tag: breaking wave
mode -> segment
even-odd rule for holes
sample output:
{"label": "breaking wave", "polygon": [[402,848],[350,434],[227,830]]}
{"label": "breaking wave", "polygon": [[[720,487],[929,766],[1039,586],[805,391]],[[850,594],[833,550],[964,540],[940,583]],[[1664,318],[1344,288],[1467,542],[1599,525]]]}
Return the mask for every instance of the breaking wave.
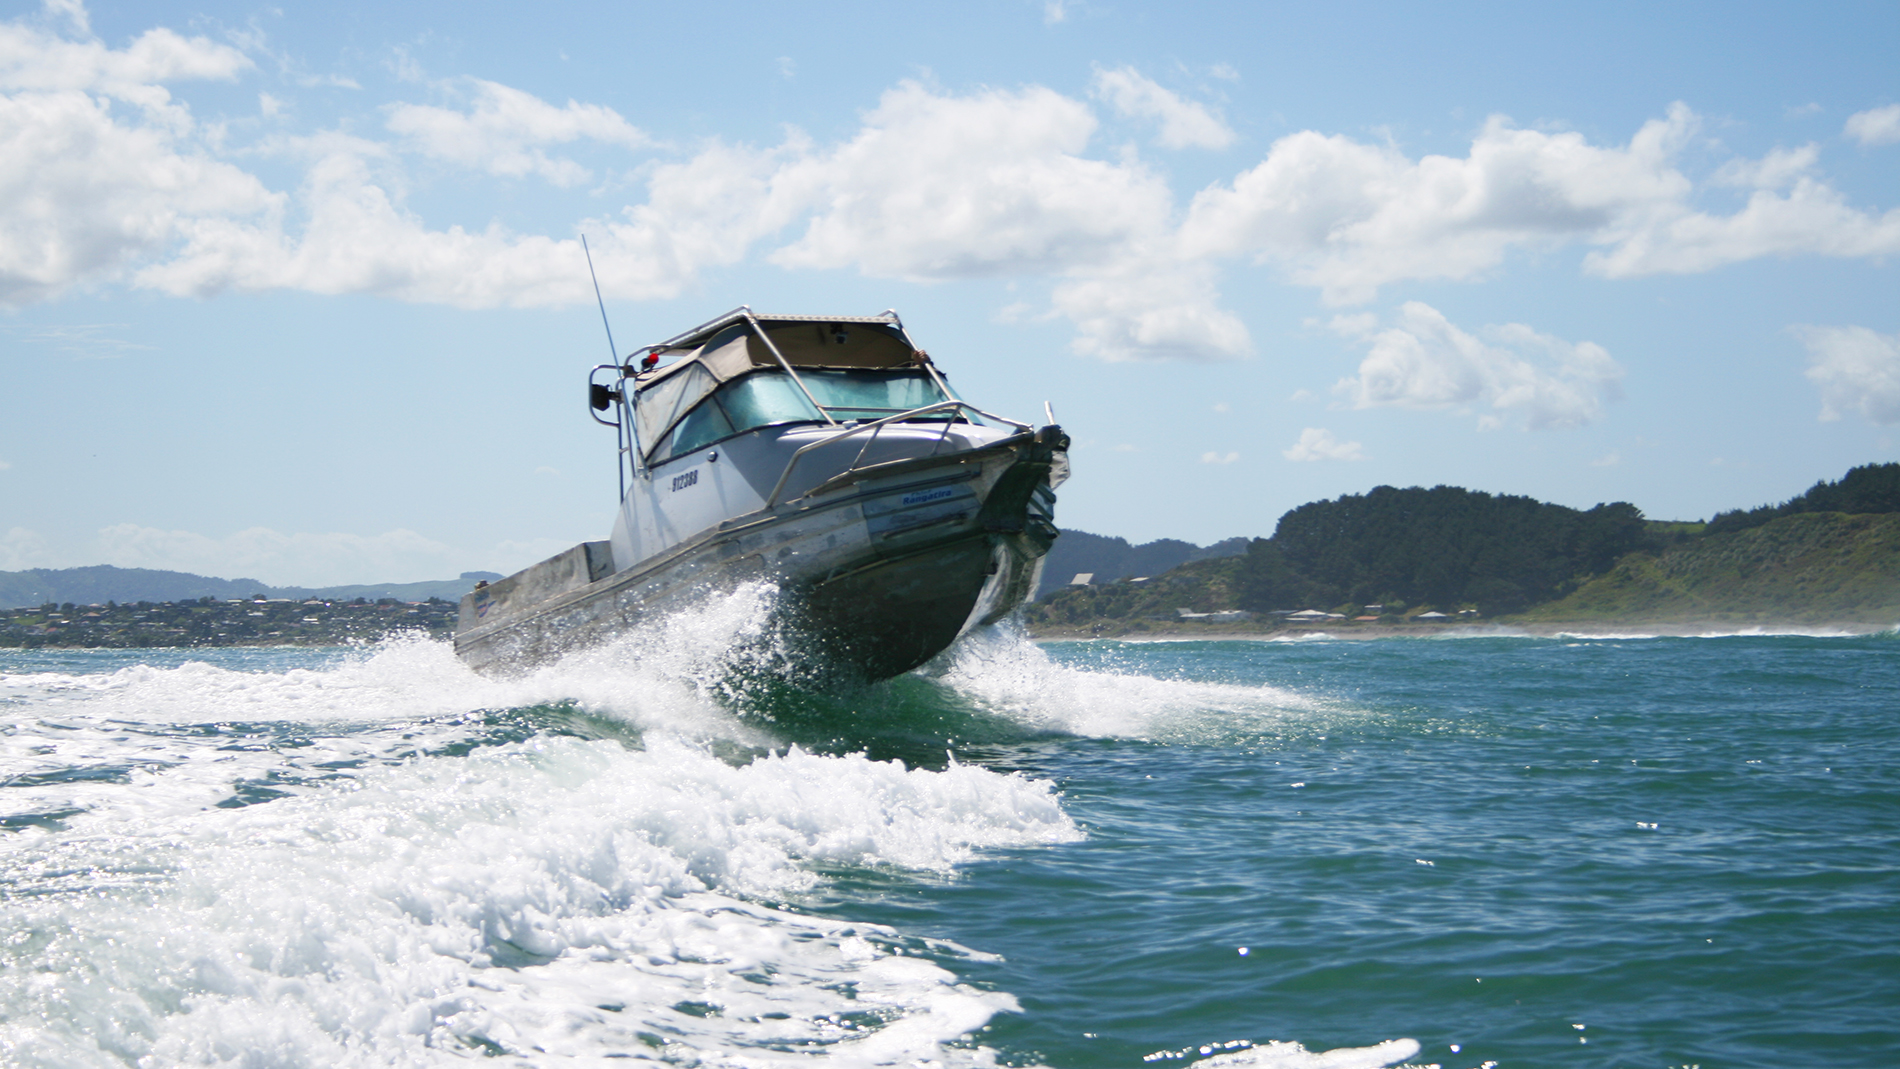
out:
{"label": "breaking wave", "polygon": [[856,867],[945,876],[983,849],[1073,841],[1081,836],[1049,783],[953,762],[934,769],[787,744],[721,701],[717,659],[757,613],[728,602],[547,669],[499,682],[467,672],[444,643],[403,639],[319,667],[255,670],[240,650],[164,667],[134,664],[106,672],[12,671],[3,676],[9,836],[0,837],[0,890],[10,913],[0,972],[0,1060],[47,1065],[415,1065],[484,1054],[530,1055],[536,1062],[637,1058],[755,1066],[823,1054],[845,1064],[986,1063],[991,1057],[969,1037],[1014,998],[962,984],[947,966],[972,952],[882,927],[811,917],[797,903],[830,869]]}

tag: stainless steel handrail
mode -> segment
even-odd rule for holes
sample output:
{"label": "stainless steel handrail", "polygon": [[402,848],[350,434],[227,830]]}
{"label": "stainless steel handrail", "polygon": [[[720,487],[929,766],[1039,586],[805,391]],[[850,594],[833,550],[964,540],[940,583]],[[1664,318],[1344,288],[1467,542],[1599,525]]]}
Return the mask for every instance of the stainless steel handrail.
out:
{"label": "stainless steel handrail", "polygon": [[[961,400],[950,400],[921,407],[869,423],[851,427],[800,447],[792,455],[763,507],[768,510],[777,506],[779,497],[797,464],[805,454],[815,449],[867,431],[874,437],[886,425],[941,411],[966,410],[988,419],[1014,427],[1026,432],[1034,429],[1031,425],[994,415]],[[845,474],[856,469],[871,444],[868,440],[852,464],[839,474]],[[951,424],[947,423],[937,446],[948,436]]]}
{"label": "stainless steel handrail", "polygon": [[778,363],[827,423],[835,426],[839,423],[819,403],[792,366],[786,359],[750,310],[742,308],[745,320],[752,328],[755,334],[767,348]]}

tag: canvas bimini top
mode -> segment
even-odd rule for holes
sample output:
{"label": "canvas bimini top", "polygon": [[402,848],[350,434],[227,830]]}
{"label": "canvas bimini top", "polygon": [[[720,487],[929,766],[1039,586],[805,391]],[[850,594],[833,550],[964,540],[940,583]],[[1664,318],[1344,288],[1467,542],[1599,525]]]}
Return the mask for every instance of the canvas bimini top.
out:
{"label": "canvas bimini top", "polygon": [[885,417],[956,398],[925,352],[915,347],[894,310],[870,317],[758,315],[743,307],[647,349],[647,367],[633,377],[635,422],[642,453],[649,467],[758,427],[797,422],[841,423]]}

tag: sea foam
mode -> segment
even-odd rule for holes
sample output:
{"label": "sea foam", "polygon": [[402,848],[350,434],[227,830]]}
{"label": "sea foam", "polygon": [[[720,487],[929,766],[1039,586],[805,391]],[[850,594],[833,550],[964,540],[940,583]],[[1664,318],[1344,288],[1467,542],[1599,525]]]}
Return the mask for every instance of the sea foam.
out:
{"label": "sea foam", "polygon": [[1114,669],[1112,661],[1093,667],[1062,663],[1019,631],[1006,626],[969,635],[929,669],[937,680],[980,708],[1010,718],[1027,727],[1085,736],[1132,738],[1187,742],[1250,736],[1342,711],[1337,705],[1283,687],[1218,683],[1166,678]]}
{"label": "sea foam", "polygon": [[[874,925],[805,916],[795,903],[837,867],[947,875],[982,850],[1079,840],[1050,783],[953,762],[941,770],[782,746],[723,703],[722,649],[739,649],[760,613],[737,600],[541,670],[498,681],[468,673],[441,642],[401,639],[321,668],[247,672],[240,657],[97,673],[13,673],[0,680],[11,834],[0,838],[0,882],[8,901],[0,962],[0,1061],[52,1065],[425,1065],[489,1054],[580,1065],[624,1057],[737,1067],[791,1062],[988,1064],[994,1056],[968,1038],[1015,999],[962,984],[948,967],[972,952]],[[565,708],[594,719],[596,735],[532,730]],[[528,730],[497,730],[496,718],[526,717]]]}

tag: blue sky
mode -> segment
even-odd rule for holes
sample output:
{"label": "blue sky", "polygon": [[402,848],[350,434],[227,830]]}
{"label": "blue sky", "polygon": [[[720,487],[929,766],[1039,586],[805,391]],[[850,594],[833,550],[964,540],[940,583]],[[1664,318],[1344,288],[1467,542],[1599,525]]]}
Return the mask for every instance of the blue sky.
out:
{"label": "blue sky", "polygon": [[1264,535],[1289,507],[1374,486],[1451,484],[1578,505],[1628,499],[1654,518],[1693,519],[1795,495],[1816,480],[1900,453],[1900,5],[1269,5],[1008,2],[766,5],[19,4],[0,10],[0,569],[109,563],[308,584],[407,580],[517,567],[608,530],[613,498],[612,436],[583,413],[585,371],[608,357],[578,241],[588,235],[622,353],[744,303],[765,311],[865,314],[895,306],[967,398],[1002,414],[1037,418],[1047,400],[1077,442],[1058,517],[1066,526],[1139,540]]}

